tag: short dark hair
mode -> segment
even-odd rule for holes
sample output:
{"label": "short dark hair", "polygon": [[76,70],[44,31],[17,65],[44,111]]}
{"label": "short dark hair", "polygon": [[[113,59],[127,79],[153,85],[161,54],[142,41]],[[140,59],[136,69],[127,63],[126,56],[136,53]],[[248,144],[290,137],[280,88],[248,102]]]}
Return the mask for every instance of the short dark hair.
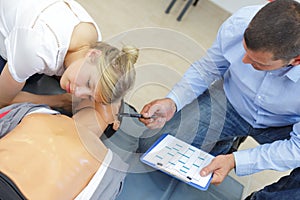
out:
{"label": "short dark hair", "polygon": [[292,0],[276,0],[269,3],[260,10],[258,12],[251,21],[244,33],[244,38],[247,48],[253,51],[260,51],[271,52],[273,55],[273,59],[276,60],[282,59],[283,60],[288,61],[298,56],[300,52],[300,3],[296,1]]}

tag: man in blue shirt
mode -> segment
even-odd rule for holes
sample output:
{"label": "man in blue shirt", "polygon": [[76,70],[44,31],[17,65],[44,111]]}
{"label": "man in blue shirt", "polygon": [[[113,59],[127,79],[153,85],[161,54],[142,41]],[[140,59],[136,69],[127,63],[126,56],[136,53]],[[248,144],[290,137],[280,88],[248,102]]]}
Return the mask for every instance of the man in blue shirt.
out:
{"label": "man in blue shirt", "polygon": [[[187,116],[193,118],[191,115],[199,115],[198,121],[190,124],[196,127],[196,135],[193,139],[193,145],[209,151],[213,154],[218,156],[206,167],[200,173],[204,176],[210,172],[214,173],[212,183],[217,184],[221,183],[231,170],[235,169],[236,175],[249,175],[267,169],[282,171],[294,169],[289,176],[281,178],[279,182],[272,184],[257,192],[253,193],[249,199],[300,199],[300,82],[300,2],[289,0],[276,0],[264,6],[252,6],[241,9],[226,20],[219,29],[215,42],[208,50],[206,56],[195,62],[191,66],[165,99],[155,100],[144,106],[141,112],[146,118],[155,114],[156,118],[146,119],[140,119],[148,128],[155,129],[164,127],[161,132],[168,130],[167,126],[179,128],[182,119]],[[251,136],[261,144],[255,148],[227,154],[231,144],[234,139],[243,136]],[[191,112],[183,112],[196,101],[197,109],[190,109]]]}

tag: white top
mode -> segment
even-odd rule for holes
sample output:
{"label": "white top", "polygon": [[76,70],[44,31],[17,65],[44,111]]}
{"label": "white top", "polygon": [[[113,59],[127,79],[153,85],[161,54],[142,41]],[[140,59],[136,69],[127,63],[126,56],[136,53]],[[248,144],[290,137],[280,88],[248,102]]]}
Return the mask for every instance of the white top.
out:
{"label": "white top", "polygon": [[81,22],[90,22],[94,24],[97,29],[99,42],[101,39],[101,34],[98,27],[92,18],[83,7],[76,2],[72,0],[0,0],[0,55],[7,60],[10,73],[16,81],[23,82],[31,76],[36,73],[61,76],[64,71],[63,62],[68,49],[74,27]]}
{"label": "white top", "polygon": [[75,199],[76,200],[86,200],[91,199],[92,195],[93,195],[97,188],[100,184],[112,160],[113,156],[113,154],[111,150],[109,148],[108,151],[102,163],[102,164],[98,170],[92,178],[86,187],[79,193]]}

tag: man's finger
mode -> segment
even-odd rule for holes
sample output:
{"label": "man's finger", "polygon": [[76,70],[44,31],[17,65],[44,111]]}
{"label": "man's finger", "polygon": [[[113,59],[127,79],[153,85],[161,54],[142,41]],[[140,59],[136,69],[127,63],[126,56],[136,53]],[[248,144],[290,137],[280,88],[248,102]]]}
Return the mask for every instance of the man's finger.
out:
{"label": "man's finger", "polygon": [[214,168],[212,166],[212,161],[210,164],[205,167],[200,171],[200,175],[203,177],[204,177],[213,172],[214,170]]}
{"label": "man's finger", "polygon": [[156,129],[161,128],[165,125],[166,119],[164,118],[155,118],[157,119],[153,119],[155,120],[151,123],[146,124],[146,126],[150,129]]}

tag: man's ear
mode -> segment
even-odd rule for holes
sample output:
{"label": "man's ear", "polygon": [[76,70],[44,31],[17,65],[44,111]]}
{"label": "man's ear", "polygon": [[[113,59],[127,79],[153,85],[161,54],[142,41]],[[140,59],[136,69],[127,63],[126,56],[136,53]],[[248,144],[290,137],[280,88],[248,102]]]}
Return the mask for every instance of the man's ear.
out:
{"label": "man's ear", "polygon": [[98,63],[99,60],[102,53],[102,51],[97,49],[90,49],[87,54],[87,56],[91,63]]}
{"label": "man's ear", "polygon": [[293,59],[291,63],[292,66],[296,66],[300,64],[300,55],[299,55]]}

